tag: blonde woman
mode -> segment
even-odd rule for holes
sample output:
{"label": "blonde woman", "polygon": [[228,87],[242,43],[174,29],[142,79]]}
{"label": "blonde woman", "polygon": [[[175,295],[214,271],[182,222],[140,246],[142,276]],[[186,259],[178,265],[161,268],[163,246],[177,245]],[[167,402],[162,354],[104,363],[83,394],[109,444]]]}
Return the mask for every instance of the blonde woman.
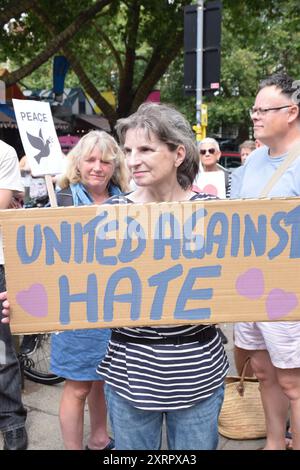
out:
{"label": "blonde woman", "polygon": [[[66,449],[74,450],[83,448],[84,405],[87,399],[90,417],[90,433],[86,449],[97,450],[109,450],[114,448],[114,441],[107,435],[106,410],[103,388],[103,378],[96,373],[97,365],[104,355],[110,336],[110,330],[98,329],[83,329],[85,330],[67,331],[52,335],[51,366],[52,371],[66,379],[60,405],[59,415],[62,434]],[[61,178],[59,185],[61,189],[57,195],[58,206],[101,204],[111,196],[119,194],[127,189],[128,176],[125,168],[123,154],[113,137],[102,131],[91,131],[80,140],[67,156],[68,164],[65,175]]]}

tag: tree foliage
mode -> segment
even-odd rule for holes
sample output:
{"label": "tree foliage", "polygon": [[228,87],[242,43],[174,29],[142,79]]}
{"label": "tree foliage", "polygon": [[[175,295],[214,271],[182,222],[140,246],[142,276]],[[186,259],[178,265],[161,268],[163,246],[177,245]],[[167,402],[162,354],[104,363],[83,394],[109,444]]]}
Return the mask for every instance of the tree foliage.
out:
{"label": "tree foliage", "polygon": [[[259,81],[275,71],[284,70],[296,79],[299,78],[300,72],[299,51],[300,45],[300,4],[298,0],[223,0],[222,19],[221,70],[221,86],[219,94],[209,99],[203,98],[208,105],[208,131],[210,135],[218,132],[221,125],[225,133],[228,128],[238,127],[238,140],[243,140],[249,137],[249,130],[251,130],[251,122],[248,111],[253,104]],[[184,108],[191,121],[195,124],[195,100],[185,98]],[[175,98],[177,106],[181,106],[182,100],[178,93],[174,93],[174,89],[179,90],[182,85],[182,75],[177,84],[172,84],[172,90],[170,96]],[[182,70],[183,66],[182,58],[178,57],[176,66],[177,70]]]}
{"label": "tree foliage", "polygon": [[[11,63],[11,72],[5,79],[10,83],[21,79],[25,87],[50,87],[52,79],[51,66],[54,54],[64,54],[70,62],[71,70],[67,77],[66,86],[81,85],[100,107],[112,126],[118,118],[133,112],[146,98],[153,88],[160,87],[163,100],[177,105],[193,123],[195,103],[194,98],[183,96],[183,7],[193,2],[189,0],[101,0],[1,0],[0,13],[0,24],[8,23],[0,31],[0,61]],[[298,0],[223,0],[222,23],[222,48],[221,87],[218,95],[206,100],[209,112],[209,133],[217,132],[220,126],[239,126],[239,139],[247,137],[250,125],[248,109],[253,103],[259,80],[277,70],[285,70],[297,79],[300,71],[299,55],[300,49],[300,4]],[[101,93],[112,88],[117,96],[117,109],[112,108]]]}
{"label": "tree foliage", "polygon": [[[4,79],[10,84],[22,78],[26,86],[26,80],[21,70],[29,71],[45,62],[48,56],[59,52],[64,54],[68,59],[81,84],[103,111],[112,127],[118,117],[127,115],[136,109],[145,100],[182,48],[183,38],[183,6],[190,2],[186,0],[182,0],[171,5],[167,0],[113,0],[109,1],[75,0],[51,0],[51,16],[49,10],[49,0],[39,0],[28,6],[23,15],[16,18],[1,33],[0,59],[10,58],[17,67]],[[117,108],[115,111],[100,93],[113,86],[117,94]],[[98,5],[105,4],[94,17],[83,23],[82,17]]]}
{"label": "tree foliage", "polygon": [[216,130],[217,126],[221,124],[239,125],[239,141],[247,137],[251,125],[248,110],[253,104],[259,81],[272,73],[281,70],[285,71],[295,78],[299,77],[300,65],[298,60],[300,43],[300,31],[299,27],[300,7],[298,0],[252,0],[233,2],[229,0],[223,0],[222,48],[222,71],[221,92],[219,97],[210,102],[210,112],[212,124],[212,130]]}

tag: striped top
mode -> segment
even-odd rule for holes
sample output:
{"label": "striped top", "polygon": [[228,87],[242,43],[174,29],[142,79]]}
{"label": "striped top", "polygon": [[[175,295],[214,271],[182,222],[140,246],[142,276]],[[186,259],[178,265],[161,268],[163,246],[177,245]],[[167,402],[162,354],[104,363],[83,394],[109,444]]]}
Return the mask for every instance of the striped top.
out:
{"label": "striped top", "polygon": [[[157,344],[121,343],[110,340],[106,355],[97,370],[108,384],[113,387],[116,393],[130,401],[134,407],[145,410],[167,411],[187,408],[212,395],[218,387],[222,386],[228,369],[228,361],[220,338],[216,331],[216,336],[205,343],[194,342],[182,344]],[[135,328],[125,327],[112,330],[137,338],[160,339],[187,335],[191,337],[210,325],[182,325],[134,327]],[[105,203],[118,204],[133,202],[125,196],[114,196]],[[213,199],[206,194],[200,193],[192,197],[191,200],[198,200]]]}

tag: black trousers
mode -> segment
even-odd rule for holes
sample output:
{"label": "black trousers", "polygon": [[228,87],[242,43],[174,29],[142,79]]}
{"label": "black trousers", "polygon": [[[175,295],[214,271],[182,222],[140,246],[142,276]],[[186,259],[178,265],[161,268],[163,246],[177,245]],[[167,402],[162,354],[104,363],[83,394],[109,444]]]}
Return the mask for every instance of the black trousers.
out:
{"label": "black trousers", "polygon": [[[10,330],[9,324],[4,324],[0,322],[0,430],[3,432],[15,429],[24,425],[26,418],[27,412],[22,403],[21,392],[21,377],[19,364],[14,347],[12,337]],[[4,267],[0,264],[0,292],[4,292],[6,288],[5,281],[5,274]],[[2,318],[2,303],[0,300],[0,318]]]}

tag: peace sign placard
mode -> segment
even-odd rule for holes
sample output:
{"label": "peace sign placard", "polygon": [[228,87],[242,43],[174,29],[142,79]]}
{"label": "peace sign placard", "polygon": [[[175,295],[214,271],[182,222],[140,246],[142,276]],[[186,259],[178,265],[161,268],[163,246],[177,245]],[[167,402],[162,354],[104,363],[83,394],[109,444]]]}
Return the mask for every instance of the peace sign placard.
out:
{"label": "peace sign placard", "polygon": [[63,156],[54,125],[51,111],[49,103],[29,100],[19,100],[13,99],[13,104],[20,135],[25,152],[28,159],[32,174],[34,176],[54,175],[62,172],[62,166]]}

